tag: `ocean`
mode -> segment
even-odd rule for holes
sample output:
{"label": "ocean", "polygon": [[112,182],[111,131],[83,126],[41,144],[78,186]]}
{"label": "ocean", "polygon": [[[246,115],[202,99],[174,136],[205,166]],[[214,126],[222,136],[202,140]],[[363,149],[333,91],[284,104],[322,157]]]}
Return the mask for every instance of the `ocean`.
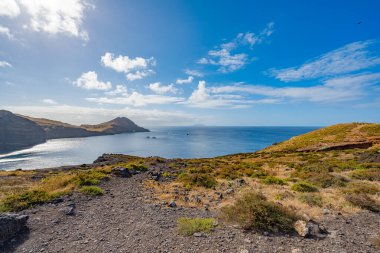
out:
{"label": "ocean", "polygon": [[278,142],[286,140],[290,138],[320,128],[318,127],[205,127],[164,127],[150,128],[151,132],[123,134],[82,138],[76,138],[58,139],[50,140],[43,144],[37,145],[31,148],[0,155],[0,170],[6,170],[23,169],[27,170],[54,167],[66,165],[75,165],[87,163],[91,163],[98,157],[104,153],[116,153],[141,156],[145,157],[150,156],[158,156],[166,158],[200,158],[220,156],[230,154],[246,152],[254,152]]}

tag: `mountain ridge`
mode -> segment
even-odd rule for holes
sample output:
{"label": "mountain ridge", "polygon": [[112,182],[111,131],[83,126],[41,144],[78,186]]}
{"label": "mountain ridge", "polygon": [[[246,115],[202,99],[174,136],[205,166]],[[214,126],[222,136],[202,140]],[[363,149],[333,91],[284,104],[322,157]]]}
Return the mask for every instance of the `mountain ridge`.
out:
{"label": "mountain ridge", "polygon": [[[149,130],[139,126],[129,119],[125,117],[118,117],[112,120],[102,123],[94,125],[82,125],[78,126],[59,121],[42,118],[38,118],[17,114],[4,110],[0,110],[0,152],[6,152],[24,148],[43,143],[49,139],[68,138],[85,137],[105,135],[110,135],[123,133],[148,132]],[[27,127],[22,128],[23,124]]]}

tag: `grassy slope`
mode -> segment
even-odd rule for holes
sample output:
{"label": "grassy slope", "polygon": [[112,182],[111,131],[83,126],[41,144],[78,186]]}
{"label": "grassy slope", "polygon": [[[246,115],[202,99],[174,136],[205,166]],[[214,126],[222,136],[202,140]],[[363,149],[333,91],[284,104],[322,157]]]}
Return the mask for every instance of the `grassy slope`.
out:
{"label": "grassy slope", "polygon": [[295,151],[300,149],[304,149],[316,147],[325,145],[341,143],[342,142],[351,142],[367,140],[370,138],[380,137],[380,124],[358,123],[349,123],[345,124],[339,124],[331,126],[314,131],[298,136],[294,137],[289,140],[270,147],[264,150],[269,152],[286,151]]}

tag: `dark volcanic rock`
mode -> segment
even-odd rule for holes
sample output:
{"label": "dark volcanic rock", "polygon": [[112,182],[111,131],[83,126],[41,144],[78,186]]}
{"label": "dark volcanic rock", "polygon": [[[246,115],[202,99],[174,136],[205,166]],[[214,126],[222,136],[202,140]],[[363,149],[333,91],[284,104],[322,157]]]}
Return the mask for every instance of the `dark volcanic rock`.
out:
{"label": "dark volcanic rock", "polygon": [[0,110],[0,152],[5,152],[28,147],[45,142],[46,140],[46,135],[43,129],[37,124],[30,120],[16,115],[8,111]]}
{"label": "dark volcanic rock", "polygon": [[16,235],[22,230],[26,228],[26,223],[28,219],[28,215],[8,214],[1,214],[0,212],[0,245],[1,245]]}

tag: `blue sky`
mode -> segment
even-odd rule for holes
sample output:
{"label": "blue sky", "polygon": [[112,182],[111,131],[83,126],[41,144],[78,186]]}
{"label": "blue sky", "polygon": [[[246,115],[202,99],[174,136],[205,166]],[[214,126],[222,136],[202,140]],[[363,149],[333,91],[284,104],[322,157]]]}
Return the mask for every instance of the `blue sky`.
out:
{"label": "blue sky", "polygon": [[59,0],[0,0],[0,108],[27,115],[50,118],[76,124],[83,123],[96,123],[120,116],[126,116],[145,126],[206,124],[211,125],[326,125],[337,123],[357,121],[380,122],[380,17],[378,13],[380,6],[378,1],[240,1],[190,1],[148,0],[130,1],[65,0],[64,5]]}

